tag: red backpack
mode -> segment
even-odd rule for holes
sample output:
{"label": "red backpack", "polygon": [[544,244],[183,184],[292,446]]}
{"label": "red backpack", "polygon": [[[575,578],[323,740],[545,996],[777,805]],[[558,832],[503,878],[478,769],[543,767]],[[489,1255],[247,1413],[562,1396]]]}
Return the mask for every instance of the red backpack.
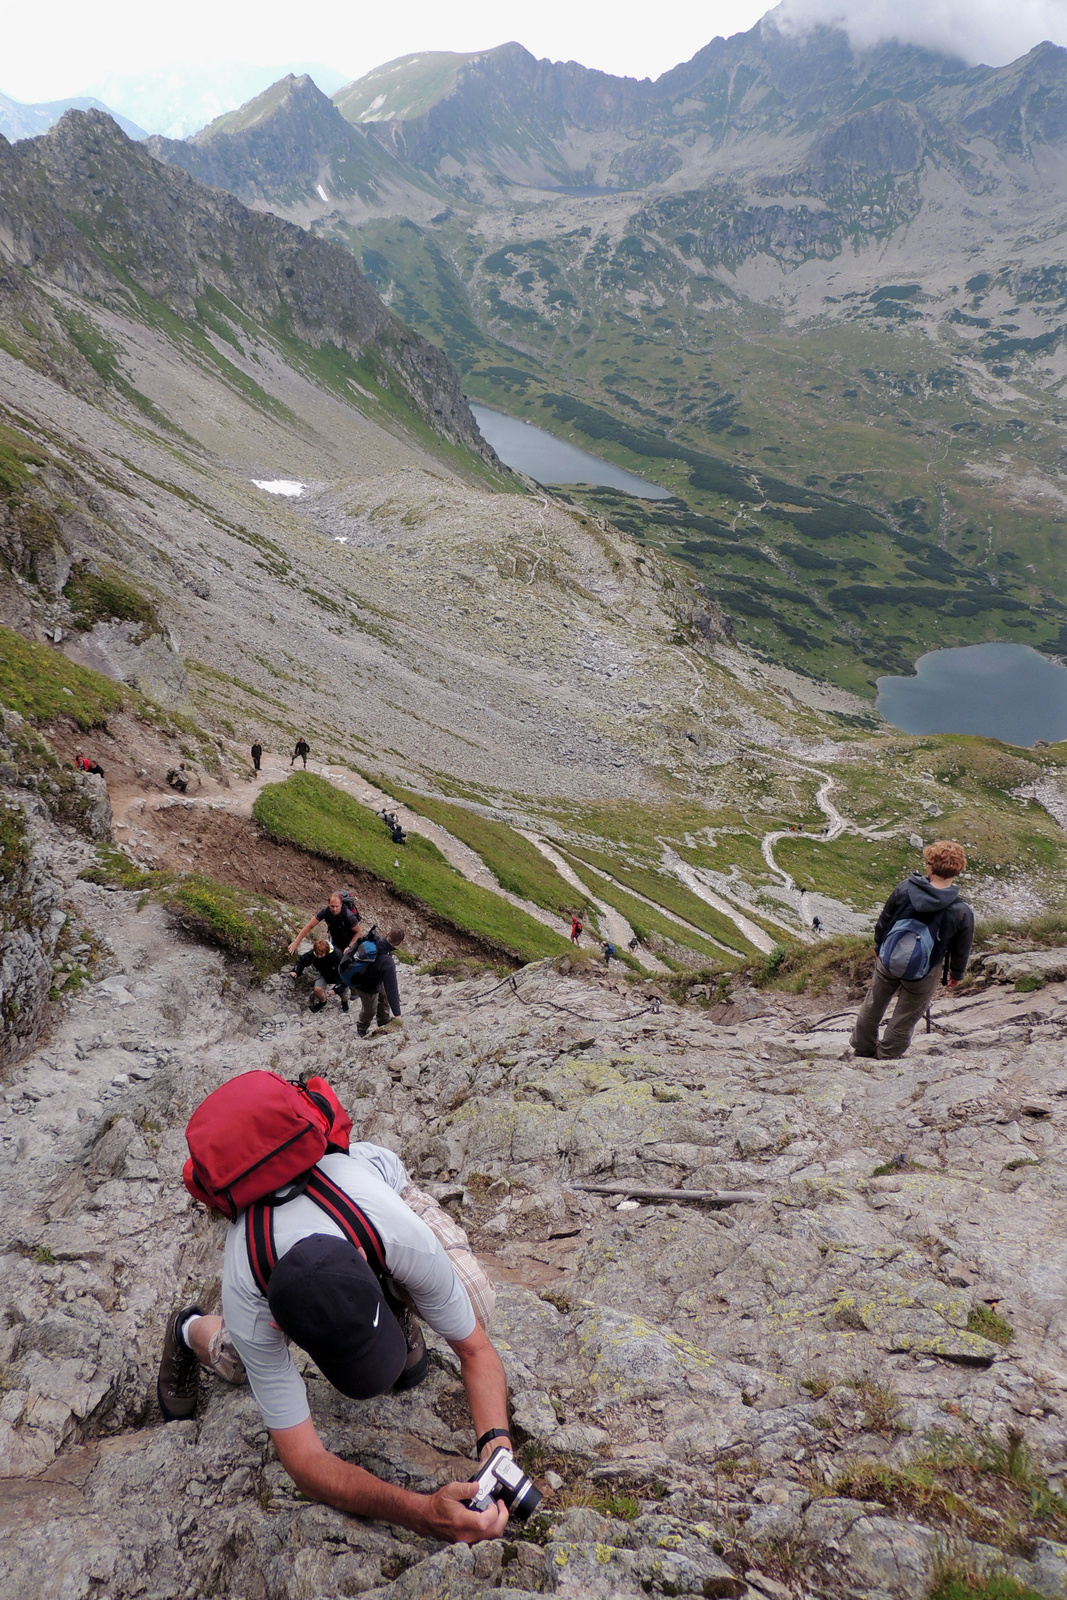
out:
{"label": "red backpack", "polygon": [[291,1083],[269,1071],[251,1071],[233,1078],[209,1095],[192,1114],[186,1133],[190,1156],[182,1171],[186,1187],[193,1198],[234,1221],[241,1210],[309,1171],[329,1151],[348,1151],[352,1122],[325,1079],[311,1076],[304,1085]]}

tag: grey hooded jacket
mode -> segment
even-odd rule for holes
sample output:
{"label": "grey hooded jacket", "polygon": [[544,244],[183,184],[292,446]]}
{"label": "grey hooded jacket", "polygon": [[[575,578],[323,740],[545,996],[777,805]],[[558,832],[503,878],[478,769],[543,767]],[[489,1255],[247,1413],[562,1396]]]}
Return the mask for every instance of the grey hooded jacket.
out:
{"label": "grey hooded jacket", "polygon": [[893,923],[903,918],[915,918],[933,924],[937,936],[933,966],[942,966],[947,952],[950,966],[950,976],[958,981],[965,973],[973,939],[974,921],[972,908],[960,899],[958,888],[954,885],[944,889],[935,888],[926,876],[915,871],[905,881],[897,885],[885,903],[875,926],[875,943],[879,948]]}

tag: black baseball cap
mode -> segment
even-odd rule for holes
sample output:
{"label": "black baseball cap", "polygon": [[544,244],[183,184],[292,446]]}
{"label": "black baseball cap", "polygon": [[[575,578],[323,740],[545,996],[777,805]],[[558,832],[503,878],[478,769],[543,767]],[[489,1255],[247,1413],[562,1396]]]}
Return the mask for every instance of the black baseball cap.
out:
{"label": "black baseball cap", "polygon": [[310,1355],[323,1374],[340,1392],[354,1399],[366,1399],[389,1391],[400,1375],[407,1357],[407,1342],[397,1320],[386,1303],[377,1277],[352,1244],[332,1236],[314,1234],[300,1241],[284,1254],[271,1274],[267,1299],[277,1326]]}

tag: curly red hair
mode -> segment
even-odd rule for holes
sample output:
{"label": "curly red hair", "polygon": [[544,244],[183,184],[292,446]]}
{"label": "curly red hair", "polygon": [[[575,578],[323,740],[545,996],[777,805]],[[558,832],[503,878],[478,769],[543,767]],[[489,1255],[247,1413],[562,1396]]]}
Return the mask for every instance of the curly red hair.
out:
{"label": "curly red hair", "polygon": [[958,842],[950,840],[938,840],[927,845],[923,851],[923,860],[928,873],[947,878],[955,877],[966,869],[967,859],[963,848]]}

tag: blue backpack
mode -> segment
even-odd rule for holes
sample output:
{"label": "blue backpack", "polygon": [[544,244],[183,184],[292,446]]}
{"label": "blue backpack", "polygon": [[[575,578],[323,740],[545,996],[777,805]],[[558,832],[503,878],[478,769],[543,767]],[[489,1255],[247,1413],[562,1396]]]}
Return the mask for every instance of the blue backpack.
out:
{"label": "blue backpack", "polygon": [[359,943],[348,959],[339,967],[339,975],[345,985],[350,984],[352,979],[366,973],[377,962],[379,951],[379,939],[377,927],[375,925]]}
{"label": "blue backpack", "polygon": [[907,981],[918,980],[928,975],[932,967],[940,930],[941,912],[937,918],[937,934],[931,924],[913,917],[899,919],[891,925],[878,951],[879,959],[895,979]]}

